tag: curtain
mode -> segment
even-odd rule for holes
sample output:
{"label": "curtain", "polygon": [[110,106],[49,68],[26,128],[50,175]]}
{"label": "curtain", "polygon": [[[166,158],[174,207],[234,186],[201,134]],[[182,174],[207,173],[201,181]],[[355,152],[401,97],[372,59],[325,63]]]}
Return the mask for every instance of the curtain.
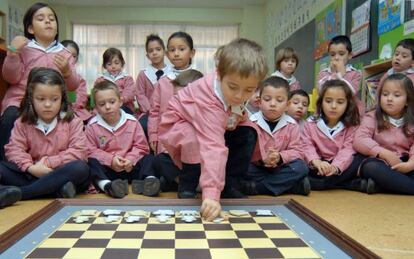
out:
{"label": "curtain", "polygon": [[[146,36],[152,33],[158,34],[164,41],[166,46],[168,38],[173,32],[180,31],[184,31],[192,36],[196,52],[193,62],[195,68],[205,74],[214,70],[215,66],[213,57],[217,47],[227,43],[238,37],[239,33],[238,25],[226,25],[220,26],[200,25],[192,26],[177,24],[170,24],[166,25],[158,24],[130,24],[108,25],[97,25],[73,24],[73,40],[78,43],[80,50],[79,60],[77,66],[78,73],[87,81],[88,91],[92,88],[95,80],[102,72],[102,57],[103,53],[107,48],[112,47],[118,48],[122,53],[126,63],[123,69],[135,79],[140,71],[148,65],[149,61],[146,57],[145,44]],[[164,62],[169,63],[168,59],[166,56]]]}

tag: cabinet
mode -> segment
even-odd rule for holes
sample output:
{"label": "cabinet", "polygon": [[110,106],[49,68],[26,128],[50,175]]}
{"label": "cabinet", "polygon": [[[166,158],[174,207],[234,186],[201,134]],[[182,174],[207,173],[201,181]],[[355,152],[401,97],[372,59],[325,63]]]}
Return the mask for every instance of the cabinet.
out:
{"label": "cabinet", "polygon": [[392,59],[388,59],[379,63],[373,64],[363,67],[362,73],[363,79],[361,93],[361,99],[365,105],[367,110],[370,110],[375,107],[376,101],[376,90],[378,86],[380,80],[383,75],[386,71],[392,67],[391,60]]}

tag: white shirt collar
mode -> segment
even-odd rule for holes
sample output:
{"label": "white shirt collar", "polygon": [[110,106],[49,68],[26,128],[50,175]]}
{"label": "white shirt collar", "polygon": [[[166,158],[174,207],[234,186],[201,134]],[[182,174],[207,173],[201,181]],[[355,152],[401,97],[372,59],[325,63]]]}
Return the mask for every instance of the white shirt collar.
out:
{"label": "white shirt collar", "polygon": [[45,48],[38,43],[35,39],[32,39],[27,45],[28,47],[38,49],[44,52],[49,53],[54,53],[59,52],[64,49],[64,46],[60,43],[55,40],[47,47]]}
{"label": "white shirt collar", "polygon": [[[340,121],[333,127],[331,128],[326,125],[325,121],[321,118],[320,118],[317,123],[317,127],[321,130],[324,135],[333,140],[336,135],[340,133],[344,128],[345,130],[345,125]],[[331,132],[331,131],[333,131],[332,135]]]}
{"label": "white shirt collar", "polygon": [[172,66],[170,70],[167,74],[167,77],[172,80],[173,80],[182,72],[190,69],[194,69],[193,64],[192,64],[185,69],[181,70],[176,69],[173,67]]}
{"label": "white shirt collar", "polygon": [[[153,86],[154,85],[157,83],[157,77],[155,73],[159,70],[150,64],[145,68],[144,73],[148,79],[149,79]],[[165,65],[165,67],[161,69],[164,73],[160,78],[162,78],[171,72],[171,68],[169,65]]]}
{"label": "white shirt collar", "polygon": [[404,126],[405,122],[404,117],[402,117],[399,119],[395,119],[389,116],[386,116],[386,120],[387,118],[389,122],[393,125],[398,128]]}
{"label": "white shirt collar", "polygon": [[133,115],[128,114],[121,109],[120,108],[121,115],[120,119],[116,125],[115,126],[111,126],[104,120],[100,114],[98,114],[90,120],[89,124],[97,123],[99,125],[111,132],[114,132],[124,125],[127,121],[128,120],[138,121],[137,120]]}
{"label": "white shirt collar", "polygon": [[[52,121],[51,123],[47,123],[42,120],[43,119],[38,118],[37,122],[35,126],[35,127],[44,133],[44,135],[47,135],[55,129],[57,125],[58,120],[56,116]],[[66,112],[60,112],[58,116],[62,119],[63,118],[66,116]]]}
{"label": "white shirt collar", "polygon": [[127,73],[123,71],[122,71],[116,75],[113,75],[111,74],[106,70],[105,69],[102,75],[105,79],[110,81],[114,83],[116,83],[116,81],[123,78],[127,76]]}
{"label": "white shirt collar", "polygon": [[[414,73],[414,69],[412,67],[410,68],[409,68],[406,70],[405,70],[398,73],[408,74],[412,74]],[[391,75],[397,73],[394,70],[394,68],[390,68],[387,72],[388,75]]]}
{"label": "white shirt collar", "polygon": [[284,113],[279,119],[279,121],[273,131],[271,131],[269,126],[267,122],[266,122],[263,114],[262,111],[260,111],[250,116],[250,120],[253,122],[257,122],[258,125],[265,131],[269,134],[271,135],[273,134],[284,127],[290,123],[293,124],[297,124],[297,122],[290,116]]}
{"label": "white shirt collar", "polygon": [[287,82],[288,80],[289,85],[290,85],[296,82],[297,81],[295,77],[293,75],[289,78],[285,77],[279,70],[277,70],[272,74],[271,75],[271,76],[275,76],[280,77],[286,80]]}

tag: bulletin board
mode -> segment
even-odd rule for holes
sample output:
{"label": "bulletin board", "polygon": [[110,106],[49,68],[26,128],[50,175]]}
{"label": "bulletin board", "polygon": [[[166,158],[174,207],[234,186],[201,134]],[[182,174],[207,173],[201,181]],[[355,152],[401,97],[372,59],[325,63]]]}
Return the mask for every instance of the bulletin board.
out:
{"label": "bulletin board", "polygon": [[287,47],[291,47],[298,53],[299,59],[299,64],[296,70],[294,75],[300,82],[302,89],[309,93],[313,89],[315,77],[314,76],[314,68],[315,62],[313,58],[314,45],[315,37],[315,21],[313,20],[294,33],[287,39],[280,44],[275,48],[275,56],[278,51],[283,48]]}
{"label": "bulletin board", "polygon": [[[378,0],[371,0],[370,13],[370,46],[369,51],[362,54],[350,60],[350,64],[359,64],[366,65],[371,64],[371,61],[378,59],[378,44],[379,40],[378,35],[378,26],[377,28],[378,20]],[[352,16],[351,15],[352,11],[367,1],[365,0],[352,0],[350,1],[345,1],[346,5],[346,22],[345,26],[346,30],[346,35],[350,35],[351,31]]]}

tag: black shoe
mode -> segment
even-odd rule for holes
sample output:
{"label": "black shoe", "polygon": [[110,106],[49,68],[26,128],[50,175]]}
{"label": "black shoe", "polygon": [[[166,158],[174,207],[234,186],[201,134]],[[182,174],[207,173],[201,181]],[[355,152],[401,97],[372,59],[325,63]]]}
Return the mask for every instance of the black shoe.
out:
{"label": "black shoe", "polygon": [[368,181],[365,179],[354,179],[352,182],[352,190],[365,193],[367,192]]}
{"label": "black shoe", "polygon": [[232,198],[236,199],[247,198],[247,196],[241,192],[242,191],[236,189],[232,187],[228,187],[230,188],[225,188],[223,192],[221,194],[221,198]]}
{"label": "black shoe", "polygon": [[160,191],[163,192],[169,191],[170,187],[171,184],[168,181],[164,176],[160,176],[159,180],[160,184]]}
{"label": "black shoe", "polygon": [[242,192],[247,195],[257,195],[258,193],[258,191],[256,187],[256,183],[253,181],[247,181],[244,180],[240,181],[240,187]]}
{"label": "black shoe", "polygon": [[159,179],[154,177],[149,177],[151,178],[146,178],[143,180],[133,180],[132,183],[132,192],[135,194],[142,194],[146,196],[156,196],[159,194],[160,190],[160,181]]}
{"label": "black shoe", "polygon": [[123,179],[125,180],[122,180],[124,185],[124,191],[127,196],[129,193],[129,184],[127,179]]}
{"label": "black shoe", "polygon": [[0,209],[11,205],[20,200],[22,196],[21,189],[17,187],[13,186],[0,186]]}
{"label": "black shoe", "polygon": [[366,193],[368,194],[372,194],[377,193],[379,192],[379,188],[377,184],[376,185],[375,181],[370,178],[367,181]]}
{"label": "black shoe", "polygon": [[291,190],[290,189],[290,193],[294,194],[298,194],[306,196],[309,195],[309,194],[311,190],[311,186],[308,177],[304,177],[300,182],[293,186]]}
{"label": "black shoe", "polygon": [[321,179],[320,179],[313,177],[307,177],[311,187],[311,190],[326,190],[325,184],[323,180]]}
{"label": "black shoe", "polygon": [[197,197],[197,193],[196,192],[188,191],[180,191],[182,192],[178,192],[177,196],[179,197],[177,198],[184,199],[195,199]]}
{"label": "black shoe", "polygon": [[58,190],[57,197],[62,198],[66,198],[71,199],[69,198],[74,198],[76,194],[76,188],[74,184],[70,181],[66,183]]}
{"label": "black shoe", "polygon": [[122,198],[128,194],[126,191],[128,187],[128,184],[124,184],[126,183],[124,181],[120,179],[117,179],[105,185],[105,190],[111,197],[118,198]]}

